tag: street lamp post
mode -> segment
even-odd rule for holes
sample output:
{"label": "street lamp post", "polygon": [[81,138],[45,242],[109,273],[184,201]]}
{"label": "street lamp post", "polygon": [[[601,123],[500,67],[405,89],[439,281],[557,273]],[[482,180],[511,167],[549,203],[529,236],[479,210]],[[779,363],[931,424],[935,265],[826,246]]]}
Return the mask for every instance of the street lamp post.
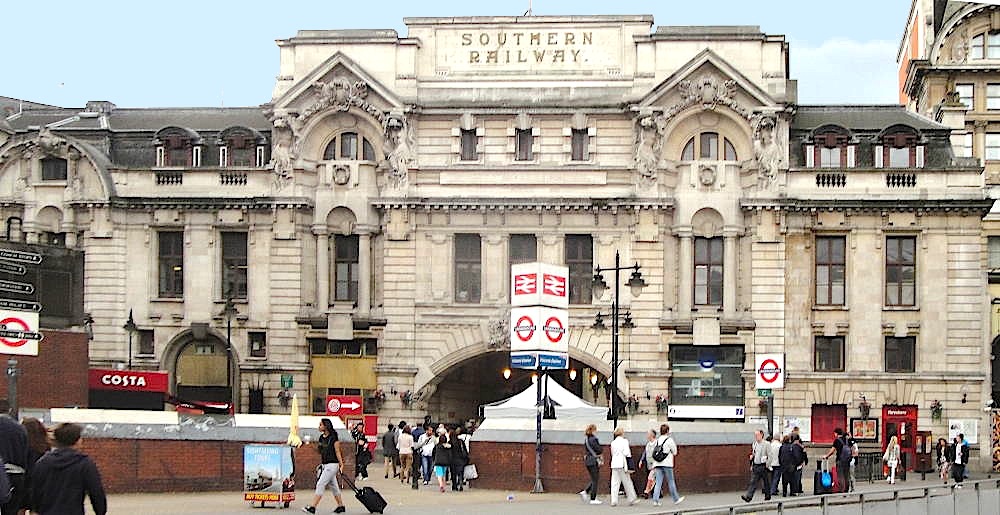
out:
{"label": "street lamp post", "polygon": [[138,329],[134,321],[133,315],[133,311],[130,309],[127,321],[123,326],[128,334],[128,369],[132,370],[133,343],[133,335]]}
{"label": "street lamp post", "polygon": [[608,382],[615,390],[611,390],[609,418],[613,421],[614,428],[617,428],[618,418],[617,396],[619,356],[619,315],[623,314],[625,319],[621,326],[632,328],[631,314],[628,310],[624,313],[620,313],[620,271],[629,270],[633,271],[626,285],[631,288],[633,296],[638,296],[646,285],[639,271],[641,267],[638,263],[628,266],[621,266],[619,253],[616,249],[614,267],[596,267],[596,272],[593,278],[594,295],[599,298],[608,287],[603,278],[602,272],[614,271],[614,290],[610,314],[597,313],[593,327],[597,329],[604,327],[603,316],[610,316],[612,325],[612,374]]}

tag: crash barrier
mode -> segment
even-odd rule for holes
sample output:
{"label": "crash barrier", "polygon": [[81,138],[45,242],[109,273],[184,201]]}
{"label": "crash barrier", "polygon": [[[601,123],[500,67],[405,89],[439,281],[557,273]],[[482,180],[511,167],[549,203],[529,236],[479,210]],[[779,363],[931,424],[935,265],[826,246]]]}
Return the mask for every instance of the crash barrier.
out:
{"label": "crash barrier", "polygon": [[842,513],[858,513],[868,515],[996,515],[1000,500],[1000,479],[993,478],[984,480],[964,482],[961,486],[954,484],[948,485],[912,487],[798,497],[747,504],[717,506],[693,509],[673,508],[656,513],[679,515],[738,514],[752,513],[756,514],[799,515],[832,515]]}

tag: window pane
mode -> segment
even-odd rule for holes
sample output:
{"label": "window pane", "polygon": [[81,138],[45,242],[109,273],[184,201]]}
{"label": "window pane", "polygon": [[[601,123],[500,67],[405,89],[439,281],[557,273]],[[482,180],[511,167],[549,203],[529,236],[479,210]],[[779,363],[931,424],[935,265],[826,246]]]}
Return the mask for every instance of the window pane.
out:
{"label": "window pane", "polygon": [[828,148],[824,146],[820,146],[820,167],[841,167],[841,147]]}
{"label": "window pane", "polygon": [[333,239],[334,251],[334,273],[335,295],[334,300],[358,301],[359,250],[359,235],[335,235]]}
{"label": "window pane", "polygon": [[374,148],[367,138],[363,138],[363,160],[370,161],[374,161],[376,160]]}
{"label": "window pane", "polygon": [[986,88],[987,96],[987,102],[986,109],[1000,109],[1000,84],[988,84]]}
{"label": "window pane", "polygon": [[681,160],[686,161],[694,160],[694,138],[691,138],[687,143],[683,149],[682,153]]}
{"label": "window pane", "polygon": [[340,158],[345,159],[357,159],[358,153],[358,134],[351,132],[340,134]]}
{"label": "window pane", "polygon": [[337,140],[335,137],[327,146],[324,151],[323,158],[325,160],[332,160],[336,159]]}
{"label": "window pane", "polygon": [[588,149],[589,137],[587,129],[573,129],[572,131],[571,152],[571,159],[575,161],[581,161],[590,159]]}
{"label": "window pane", "polygon": [[516,160],[532,160],[533,158],[532,148],[533,140],[531,129],[518,129],[516,132]]}
{"label": "window pane", "polygon": [[42,170],[42,180],[67,180],[67,162],[65,159],[55,158],[45,158],[41,160]]}
{"label": "window pane", "polygon": [[509,256],[510,264],[527,263],[537,261],[537,243],[535,235],[515,234],[510,236],[509,245]]}
{"label": "window pane", "polygon": [[1000,160],[1000,133],[985,133],[985,159],[990,160]]}
{"label": "window pane", "polygon": [[593,241],[591,235],[567,235],[565,242],[565,263],[569,270],[569,304],[592,304],[592,282],[594,270],[593,255]]}
{"label": "window pane", "polygon": [[899,148],[893,147],[889,147],[889,167],[907,167],[911,166],[910,159],[910,147],[905,147]]}
{"label": "window pane", "polygon": [[[679,405],[742,405],[744,390],[742,372],[744,356],[742,347],[730,346],[714,346],[709,348],[692,345],[671,345],[669,351],[672,376],[670,380],[670,402]],[[710,364],[710,368],[705,368],[704,364]]]}
{"label": "window pane", "polygon": [[737,161],[738,159],[736,151],[734,145],[727,139],[724,140],[725,154],[725,161]]}
{"label": "window pane", "polygon": [[885,337],[885,368],[886,372],[915,372],[915,337]]}
{"label": "window pane", "polygon": [[479,234],[456,234],[455,239],[455,302],[480,303],[481,265],[481,240]]}
{"label": "window pane", "polygon": [[988,268],[993,269],[1000,268],[1000,237],[992,236],[988,238]]}
{"label": "window pane", "polygon": [[825,337],[817,336],[815,339],[815,371],[843,371],[844,337]]}
{"label": "window pane", "polygon": [[1000,34],[988,34],[987,43],[987,53],[986,51],[987,58],[993,59],[996,58],[1000,58]]}
{"label": "window pane", "polygon": [[834,238],[829,238],[830,249],[831,253],[831,262],[835,264],[845,264],[845,256],[846,238],[842,237],[838,237]]}
{"label": "window pane", "polygon": [[984,56],[984,36],[981,34],[975,36],[971,38],[969,54],[969,58],[974,59],[982,59]]}
{"label": "window pane", "polygon": [[477,137],[475,129],[461,129],[460,152],[460,160],[473,161],[478,159],[477,144]]}
{"label": "window pane", "polygon": [[222,287],[221,292],[223,296],[243,299],[247,298],[247,232],[222,232]]}
{"label": "window pane", "polygon": [[719,154],[718,145],[718,141],[719,137],[717,133],[702,133],[700,136],[700,158],[705,159],[718,159]]}
{"label": "window pane", "polygon": [[159,269],[159,296],[166,298],[178,298],[183,296],[183,232],[159,232],[158,237]]}
{"label": "window pane", "polygon": [[955,89],[958,94],[960,102],[961,102],[970,108],[974,108],[974,84],[956,84]]}

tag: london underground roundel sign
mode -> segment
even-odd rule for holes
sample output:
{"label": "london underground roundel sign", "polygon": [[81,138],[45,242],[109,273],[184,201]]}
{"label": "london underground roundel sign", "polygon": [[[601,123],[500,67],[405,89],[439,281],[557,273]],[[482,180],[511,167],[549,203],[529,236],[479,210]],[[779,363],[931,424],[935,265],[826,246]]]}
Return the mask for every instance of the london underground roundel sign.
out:
{"label": "london underground roundel sign", "polygon": [[784,354],[760,354],[755,357],[755,382],[756,388],[771,389],[778,389],[783,388],[785,379]]}

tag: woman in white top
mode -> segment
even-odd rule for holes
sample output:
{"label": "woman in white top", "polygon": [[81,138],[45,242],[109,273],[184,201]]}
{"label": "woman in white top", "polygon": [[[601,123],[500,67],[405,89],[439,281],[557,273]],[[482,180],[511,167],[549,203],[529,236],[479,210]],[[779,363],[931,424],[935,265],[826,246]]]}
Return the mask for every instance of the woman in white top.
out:
{"label": "woman in white top", "polygon": [[888,484],[895,484],[895,473],[900,457],[900,447],[897,442],[897,436],[893,435],[890,439],[882,459],[888,464],[889,471]]}
{"label": "woman in white top", "polygon": [[632,480],[629,474],[627,458],[631,458],[631,452],[628,440],[624,436],[624,429],[620,427],[613,432],[615,437],[610,446],[611,450],[611,460],[610,464],[611,472],[611,506],[616,506],[618,502],[619,486],[624,484],[624,488],[630,504],[636,504],[638,500]]}

